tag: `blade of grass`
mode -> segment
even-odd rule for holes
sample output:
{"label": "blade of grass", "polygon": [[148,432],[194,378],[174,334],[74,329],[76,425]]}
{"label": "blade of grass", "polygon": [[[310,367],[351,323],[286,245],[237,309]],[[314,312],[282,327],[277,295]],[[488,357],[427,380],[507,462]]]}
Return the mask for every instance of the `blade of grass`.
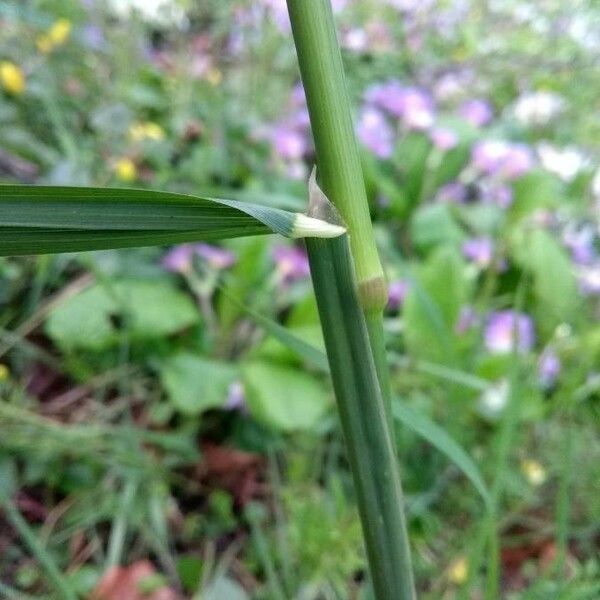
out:
{"label": "blade of grass", "polygon": [[312,219],[302,214],[240,201],[208,198],[147,190],[98,188],[3,185],[0,189],[0,255],[43,254],[167,244],[275,233],[294,238],[316,235],[334,236],[343,233],[343,228]]}
{"label": "blade of grass", "polygon": [[113,521],[112,527],[110,535],[106,561],[106,569],[116,566],[120,564],[123,553],[127,531],[127,522],[135,500],[138,487],[138,482],[134,479],[130,479],[124,483],[123,489],[121,495],[118,511]]}
{"label": "blade of grass", "polygon": [[463,448],[441,427],[424,415],[395,397],[392,407],[393,416],[430,443],[448,457],[464,474],[471,482],[483,499],[488,511],[491,505],[491,495],[477,466]]}
{"label": "blade of grass", "polygon": [[0,506],[3,510],[6,518],[14,528],[37,561],[45,572],[48,580],[58,593],[60,598],[66,600],[77,600],[77,595],[66,580],[52,557],[46,549],[39,541],[34,531],[22,516],[19,511],[11,500],[0,493]]}

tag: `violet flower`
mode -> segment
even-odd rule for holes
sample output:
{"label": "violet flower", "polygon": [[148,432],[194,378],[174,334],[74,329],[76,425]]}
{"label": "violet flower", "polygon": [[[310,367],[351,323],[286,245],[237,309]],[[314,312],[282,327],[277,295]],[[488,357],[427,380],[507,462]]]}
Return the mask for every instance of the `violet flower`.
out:
{"label": "violet flower", "polygon": [[594,229],[590,226],[585,226],[578,229],[572,226],[568,226],[563,233],[563,243],[568,248],[575,263],[579,265],[588,265],[592,263],[596,255],[596,251],[594,243]]}
{"label": "violet flower", "polygon": [[440,151],[445,152],[455,147],[458,143],[458,136],[452,130],[445,128],[435,128],[430,131],[429,136],[434,146]]}
{"label": "violet flower", "polygon": [[493,119],[493,111],[491,105],[483,99],[471,99],[462,104],[459,109],[459,115],[466,121],[475,127],[482,127],[488,124]]}
{"label": "violet flower", "polygon": [[275,126],[271,132],[270,139],[273,147],[277,155],[284,160],[298,160],[306,153],[309,147],[308,140],[306,134],[298,129],[294,124],[284,122]]}
{"label": "violet flower", "polygon": [[466,201],[467,197],[467,189],[465,185],[457,181],[453,181],[446,184],[439,188],[436,195],[436,200],[442,202],[449,202],[462,203]]}
{"label": "violet flower", "polygon": [[308,277],[310,273],[308,259],[306,253],[302,248],[295,246],[290,246],[278,245],[273,248],[272,255],[275,262],[278,277],[281,283],[288,284]]}
{"label": "violet flower", "polygon": [[481,268],[486,268],[490,266],[494,257],[494,243],[489,237],[480,237],[467,240],[463,245],[462,250],[465,257],[476,265]]}
{"label": "violet flower", "polygon": [[236,262],[236,255],[231,251],[224,248],[203,243],[199,243],[194,246],[194,250],[197,255],[205,260],[210,266],[216,270],[225,269],[233,266]]}
{"label": "violet flower", "polygon": [[580,290],[585,295],[595,295],[600,294],[600,262],[596,262],[588,266],[581,266],[577,271],[577,278]]}
{"label": "violet flower", "polygon": [[551,388],[555,383],[561,371],[561,362],[559,358],[552,348],[548,347],[541,354],[538,361],[538,379],[543,388]]}
{"label": "violet flower", "polygon": [[397,311],[403,304],[410,288],[409,282],[405,280],[392,280],[388,286],[388,299],[387,308],[393,311]]}
{"label": "violet flower", "polygon": [[402,119],[406,126],[413,129],[428,129],[434,122],[434,110],[433,101],[427,92],[415,87],[406,87],[396,80],[392,80],[382,84],[375,85],[368,89],[365,97],[368,102],[398,118]]}
{"label": "violet flower", "polygon": [[188,273],[192,270],[193,264],[193,259],[195,255],[200,257],[207,261],[210,266],[215,269],[224,269],[233,265],[236,261],[236,257],[234,253],[226,249],[219,247],[203,243],[197,244],[182,244],[174,247],[167,252],[163,257],[161,263],[164,268],[168,271],[183,274]]}
{"label": "violet flower", "polygon": [[484,332],[484,341],[486,349],[490,352],[502,354],[512,352],[514,347],[518,353],[524,353],[531,350],[535,341],[534,325],[532,320],[528,315],[512,310],[503,310],[491,314],[488,318]]}
{"label": "violet flower", "polygon": [[393,150],[394,132],[381,111],[371,107],[365,107],[362,112],[357,127],[357,134],[359,139],[363,145],[380,158],[387,158],[391,157]]}
{"label": "violet flower", "polygon": [[503,177],[510,180],[520,177],[529,171],[533,166],[534,161],[532,152],[528,147],[523,144],[515,144],[500,140],[484,140],[475,144],[472,150],[472,162],[474,167],[486,175]]}
{"label": "violet flower", "polygon": [[195,250],[193,244],[183,244],[174,247],[167,252],[163,257],[161,263],[164,268],[168,271],[183,274],[192,270],[193,258]]}

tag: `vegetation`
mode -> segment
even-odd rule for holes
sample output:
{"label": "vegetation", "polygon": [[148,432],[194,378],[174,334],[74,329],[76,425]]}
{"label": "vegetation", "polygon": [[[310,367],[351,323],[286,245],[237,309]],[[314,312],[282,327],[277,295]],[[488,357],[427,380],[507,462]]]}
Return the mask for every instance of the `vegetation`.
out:
{"label": "vegetation", "polygon": [[[384,482],[397,446],[406,501],[406,521],[418,598],[592,599],[600,595],[598,389],[600,263],[597,208],[600,198],[597,85],[598,10],[591,1],[501,4],[337,0],[332,2],[359,148],[354,156],[340,69],[323,66],[322,37],[311,38],[307,8],[326,9],[323,0],[288,1],[298,57],[284,2],[123,2],[30,0],[0,3],[0,182],[0,312],[0,596],[10,598],[228,598],[287,599],[386,598],[376,567],[394,555],[403,535],[389,523],[400,502],[385,510],[389,545],[382,553],[375,523],[356,473]],[[307,220],[307,182],[314,163],[323,192],[335,203],[349,229],[350,244],[318,188],[312,185],[312,220]],[[380,272],[380,261],[388,279],[388,303],[370,302]],[[361,206],[362,173],[379,256]],[[318,33],[328,35],[326,13],[312,13]],[[358,390],[373,403],[344,404]],[[87,204],[83,186],[102,187]],[[385,399],[394,440],[386,436]],[[343,419],[337,420],[331,374]],[[364,551],[359,514],[367,525]]]}

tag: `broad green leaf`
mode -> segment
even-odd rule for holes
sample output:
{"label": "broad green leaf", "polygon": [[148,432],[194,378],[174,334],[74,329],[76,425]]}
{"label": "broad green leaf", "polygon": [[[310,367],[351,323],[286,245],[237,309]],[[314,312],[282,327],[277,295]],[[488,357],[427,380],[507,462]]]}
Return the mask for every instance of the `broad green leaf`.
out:
{"label": "broad green leaf", "polygon": [[442,453],[464,473],[480,494],[488,507],[490,506],[491,498],[487,487],[477,466],[465,450],[441,427],[434,422],[429,417],[396,398],[392,407],[393,416],[419,435]]}
{"label": "broad green leaf", "polygon": [[534,285],[534,292],[539,302],[539,308],[544,314],[540,314],[540,319],[545,320],[550,329],[562,320],[570,321],[576,314],[580,302],[573,267],[565,251],[549,233],[540,229],[534,231],[524,230],[517,231],[513,237],[516,257],[520,264],[533,275]]}
{"label": "broad green leaf", "polygon": [[423,188],[425,174],[427,169],[427,160],[432,149],[432,145],[428,137],[417,133],[408,133],[397,146],[392,160],[402,174],[403,184],[410,205],[415,205],[419,200],[421,196]]}
{"label": "broad green leaf", "polygon": [[440,249],[431,256],[414,282],[405,302],[403,313],[406,341],[411,354],[415,357],[445,364],[454,364],[457,360],[457,341],[454,330],[460,310],[467,298],[468,284],[463,261],[457,251],[449,247]]}
{"label": "broad green leaf", "polygon": [[171,334],[196,323],[199,319],[197,308],[188,296],[174,288],[167,280],[116,280],[107,285],[96,283],[62,303],[51,312],[46,323],[46,329],[51,338],[61,346],[67,349],[84,348],[94,350],[106,348],[120,339],[122,326],[132,338],[152,338]]}
{"label": "broad green leaf", "polygon": [[519,220],[537,210],[546,208],[550,209],[559,205],[564,196],[560,179],[555,175],[543,170],[535,170],[519,178],[513,185],[514,193],[514,197],[512,205],[509,211],[510,218],[514,220]]}
{"label": "broad green leaf", "polygon": [[41,254],[145,246],[275,233],[289,237],[324,236],[334,237],[343,233],[344,228],[299,214],[269,207],[232,200],[206,198],[174,193],[145,190],[96,188],[6,185],[0,187],[0,255]]}
{"label": "broad green leaf", "polygon": [[229,387],[236,377],[237,369],[229,364],[188,353],[181,352],[169,358],[161,368],[161,379],[172,403],[179,412],[191,415],[199,414],[207,409],[221,407],[226,399]]}
{"label": "broad green leaf", "polygon": [[448,205],[439,203],[437,204],[424,204],[415,211],[410,223],[411,237],[415,245],[422,250],[426,250],[438,245],[447,244],[457,246],[466,239],[466,234],[457,223]]}
{"label": "broad green leaf", "polygon": [[253,416],[279,430],[288,431],[312,429],[318,424],[326,413],[330,404],[330,397],[322,383],[308,374],[291,367],[256,361],[246,364],[243,368],[242,374],[249,407]]}

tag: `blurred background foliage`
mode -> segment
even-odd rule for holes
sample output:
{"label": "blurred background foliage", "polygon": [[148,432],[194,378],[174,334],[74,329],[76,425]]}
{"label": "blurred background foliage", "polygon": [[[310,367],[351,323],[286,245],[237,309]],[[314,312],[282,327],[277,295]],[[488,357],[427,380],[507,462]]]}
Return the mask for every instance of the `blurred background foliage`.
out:
{"label": "blurred background foliage", "polygon": [[[374,222],[391,289],[386,323],[399,421],[397,431],[417,579],[421,598],[591,599],[600,596],[600,441],[600,324],[600,169],[600,10],[595,0],[470,0],[333,0]],[[370,599],[359,526],[330,386],[322,370],[322,341],[303,248],[274,238],[256,238],[209,244],[0,260],[0,596],[10,598]],[[303,211],[307,178],[314,161],[309,124],[286,13],[282,0],[181,0],[0,0],[0,181],[70,185],[135,186],[240,198]]]}

